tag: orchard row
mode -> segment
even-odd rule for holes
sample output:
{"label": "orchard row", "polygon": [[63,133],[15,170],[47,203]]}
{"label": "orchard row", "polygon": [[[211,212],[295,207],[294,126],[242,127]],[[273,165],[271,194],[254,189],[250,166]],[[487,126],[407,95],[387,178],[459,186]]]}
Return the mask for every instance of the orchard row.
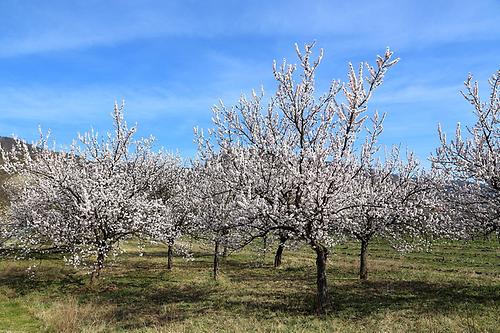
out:
{"label": "orchard row", "polygon": [[440,144],[431,158],[431,170],[423,168],[411,153],[402,154],[396,145],[384,154],[378,141],[385,116],[368,110],[369,101],[389,71],[398,61],[389,50],[377,57],[374,65],[362,64],[357,69],[349,65],[347,82],[333,81],[327,92],[319,95],[315,90],[315,73],[323,55],[313,58],[313,45],[306,45],[302,51],[297,47],[298,65],[274,65],[273,72],[278,87],[270,99],[254,91],[249,98],[243,97],[232,108],[221,104],[213,109],[214,127],[206,132],[194,129],[199,151],[196,158],[188,163],[167,152],[152,150],[153,139],[135,139],[135,127],[128,127],[123,117],[123,106],[115,105],[113,116],[114,132],[101,136],[92,131],[78,136],[68,149],[61,151],[50,145],[49,136],[42,133],[38,142],[31,146],[19,141],[12,150],[1,150],[4,163],[1,168],[11,176],[5,186],[11,200],[1,223],[1,237],[4,247],[16,248],[18,255],[28,255],[34,251],[63,250],[67,263],[90,271],[95,279],[109,260],[120,254],[119,243],[131,237],[169,244],[169,267],[174,243],[182,236],[212,242],[214,249],[214,278],[218,273],[220,252],[239,250],[260,237],[276,237],[280,243],[274,263],[279,267],[284,244],[307,244],[316,253],[317,311],[323,312],[328,300],[326,268],[329,248],[347,239],[359,240],[360,246],[360,279],[368,279],[367,254],[370,241],[375,237],[387,239],[395,247],[403,251],[424,249],[436,238],[468,238],[481,233],[499,232],[500,214],[500,181],[499,70],[490,79],[490,95],[486,102],[481,101],[477,84],[468,76],[463,94],[472,107],[477,122],[463,134],[459,125],[452,141],[439,131]]}

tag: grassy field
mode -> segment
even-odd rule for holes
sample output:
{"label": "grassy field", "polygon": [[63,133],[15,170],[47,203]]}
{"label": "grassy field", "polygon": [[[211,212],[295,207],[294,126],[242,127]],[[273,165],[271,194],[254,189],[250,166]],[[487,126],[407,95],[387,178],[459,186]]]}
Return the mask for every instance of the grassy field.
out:
{"label": "grassy field", "polygon": [[[200,249],[194,252],[194,260],[188,261],[177,257],[173,271],[166,271],[166,249],[158,247],[147,249],[143,256],[138,256],[138,250],[129,244],[127,250],[96,284],[88,285],[88,278],[63,265],[57,256],[31,262],[6,260],[0,261],[0,332],[500,332],[500,250],[497,241],[479,241],[467,244],[455,242],[438,246],[430,253],[414,253],[403,256],[393,251],[384,244],[373,244],[370,249],[369,262],[370,275],[367,283],[357,280],[357,244],[336,247],[329,259],[329,285],[332,302],[328,315],[319,318],[312,312],[315,289],[315,270],[313,253],[309,250],[297,251],[285,251],[283,268],[277,269],[272,268],[272,252],[263,257],[250,250],[228,257],[222,264],[221,280],[214,282],[210,274],[211,258],[207,250]],[[32,273],[25,269],[35,262],[37,267]]]}

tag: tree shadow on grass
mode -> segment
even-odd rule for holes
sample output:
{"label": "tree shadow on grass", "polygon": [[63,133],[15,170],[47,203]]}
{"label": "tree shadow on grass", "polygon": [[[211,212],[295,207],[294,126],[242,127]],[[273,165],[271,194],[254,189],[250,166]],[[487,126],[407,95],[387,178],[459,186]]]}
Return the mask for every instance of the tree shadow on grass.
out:
{"label": "tree shadow on grass", "polygon": [[491,305],[499,301],[500,287],[486,286],[475,286],[459,283],[435,283],[419,281],[389,281],[352,281],[346,282],[341,285],[334,285],[331,291],[334,309],[337,314],[357,318],[362,318],[388,309],[395,310],[408,310],[417,316],[426,313],[436,313],[447,314],[455,311],[461,307],[477,308],[483,305]]}
{"label": "tree shadow on grass", "polygon": [[147,326],[161,325],[168,322],[181,321],[190,318],[196,317],[208,310],[205,302],[216,290],[206,284],[196,284],[191,286],[176,288],[168,288],[162,287],[146,288],[139,286],[132,287],[128,285],[124,287],[119,285],[114,289],[97,292],[93,301],[105,305],[115,305],[115,310],[112,315],[114,321],[123,329],[135,329]]}
{"label": "tree shadow on grass", "polygon": [[56,290],[63,295],[79,288],[84,284],[85,276],[75,275],[75,271],[68,267],[57,268],[51,267],[44,267],[43,265],[32,270],[20,265],[13,267],[9,267],[0,272],[0,287],[4,286],[14,291],[16,295],[26,295],[35,292],[42,292],[52,290]]}
{"label": "tree shadow on grass", "polygon": [[[292,267],[277,270],[267,266],[256,268],[235,259],[227,260],[222,267],[223,277],[227,282],[217,283],[210,281],[210,264],[205,261],[178,261],[172,273],[162,268],[161,264],[149,263],[145,260],[123,262],[105,273],[104,278],[93,286],[81,283],[86,276],[76,276],[74,281],[67,276],[70,270],[61,272],[61,267],[52,266],[30,278],[22,267],[0,272],[0,285],[13,289],[18,294],[27,294],[31,292],[40,292],[59,297],[74,296],[84,303],[113,306],[112,319],[120,328],[127,329],[164,324],[171,321],[181,321],[220,311],[237,316],[252,316],[263,319],[274,317],[280,314],[287,316],[314,315],[315,295],[315,281],[314,266]],[[377,280],[361,282],[355,279],[331,279],[340,276],[335,268],[328,272],[331,302],[328,311],[329,315],[353,319],[362,319],[387,310],[409,310],[409,314],[415,316],[427,313],[450,313],[466,306],[479,309],[497,303],[500,298],[500,286],[488,285],[477,286],[465,283],[439,283],[419,281]],[[197,279],[190,283],[183,280],[191,274],[198,274]]]}
{"label": "tree shadow on grass", "polygon": [[[330,303],[327,308],[328,315],[356,320],[366,318],[378,313],[384,313],[387,309],[396,311],[407,310],[409,314],[417,316],[424,314],[447,314],[455,312],[459,309],[476,309],[481,312],[482,306],[491,306],[500,300],[500,288],[484,286],[471,286],[460,284],[442,284],[412,281],[378,281],[361,283],[355,280],[343,281],[342,285],[330,283]],[[306,288],[297,281],[297,286],[291,286],[285,293],[281,287],[276,291],[246,291],[236,297],[220,302],[221,306],[228,312],[233,312],[237,315],[246,315],[250,314],[262,318],[274,317],[278,312],[287,315],[315,315],[315,286],[310,284]]]}

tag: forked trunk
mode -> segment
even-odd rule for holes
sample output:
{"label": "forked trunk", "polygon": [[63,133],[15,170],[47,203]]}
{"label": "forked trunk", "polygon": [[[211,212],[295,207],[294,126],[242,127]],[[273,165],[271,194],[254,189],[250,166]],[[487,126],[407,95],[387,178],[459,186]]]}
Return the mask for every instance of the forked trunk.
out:
{"label": "forked trunk", "polygon": [[315,243],[312,245],[316,253],[317,284],[317,314],[325,314],[328,303],[328,294],[327,285],[326,268],[328,252],[326,247],[318,243]]}
{"label": "forked trunk", "polygon": [[215,244],[213,256],[213,276],[214,280],[216,280],[218,279],[219,271],[219,249],[220,243],[219,241],[215,241]]}
{"label": "forked trunk", "polygon": [[362,240],[361,241],[360,260],[359,273],[359,278],[362,280],[367,280],[368,276],[367,260],[367,256],[368,240],[364,239]]}

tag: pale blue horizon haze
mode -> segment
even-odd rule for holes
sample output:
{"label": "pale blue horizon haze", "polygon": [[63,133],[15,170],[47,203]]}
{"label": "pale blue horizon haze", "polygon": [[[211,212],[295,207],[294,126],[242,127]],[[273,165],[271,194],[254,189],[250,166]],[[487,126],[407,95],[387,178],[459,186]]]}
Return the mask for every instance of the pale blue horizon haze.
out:
{"label": "pale blue horizon haze", "polygon": [[227,105],[235,104],[240,96],[263,87],[269,96],[275,88],[272,73],[272,60],[295,62],[294,45],[314,41],[324,50],[324,58],[317,75],[318,93],[324,91],[333,79],[346,79],[348,62],[372,61],[389,46],[402,61],[388,73],[383,86],[376,93],[369,107],[387,113],[381,143],[388,146],[396,144],[414,151],[424,165],[428,165],[427,157],[438,145],[437,126],[440,122],[446,132],[452,134],[457,122],[471,123],[470,107],[459,93],[468,72],[473,73],[480,84],[481,94],[488,95],[487,79],[500,66],[500,0],[457,1],[196,1],[192,0],[174,1],[96,1],[29,1],[1,0],[0,5],[0,136],[16,135],[30,142],[38,137],[38,126],[49,129],[58,144],[67,146],[77,134],[93,128],[101,132],[108,130],[114,101],[126,100],[125,116],[129,124],[137,123],[140,136],[156,136],[158,145],[187,157],[194,157],[193,127],[211,128],[211,107],[221,99]]}

